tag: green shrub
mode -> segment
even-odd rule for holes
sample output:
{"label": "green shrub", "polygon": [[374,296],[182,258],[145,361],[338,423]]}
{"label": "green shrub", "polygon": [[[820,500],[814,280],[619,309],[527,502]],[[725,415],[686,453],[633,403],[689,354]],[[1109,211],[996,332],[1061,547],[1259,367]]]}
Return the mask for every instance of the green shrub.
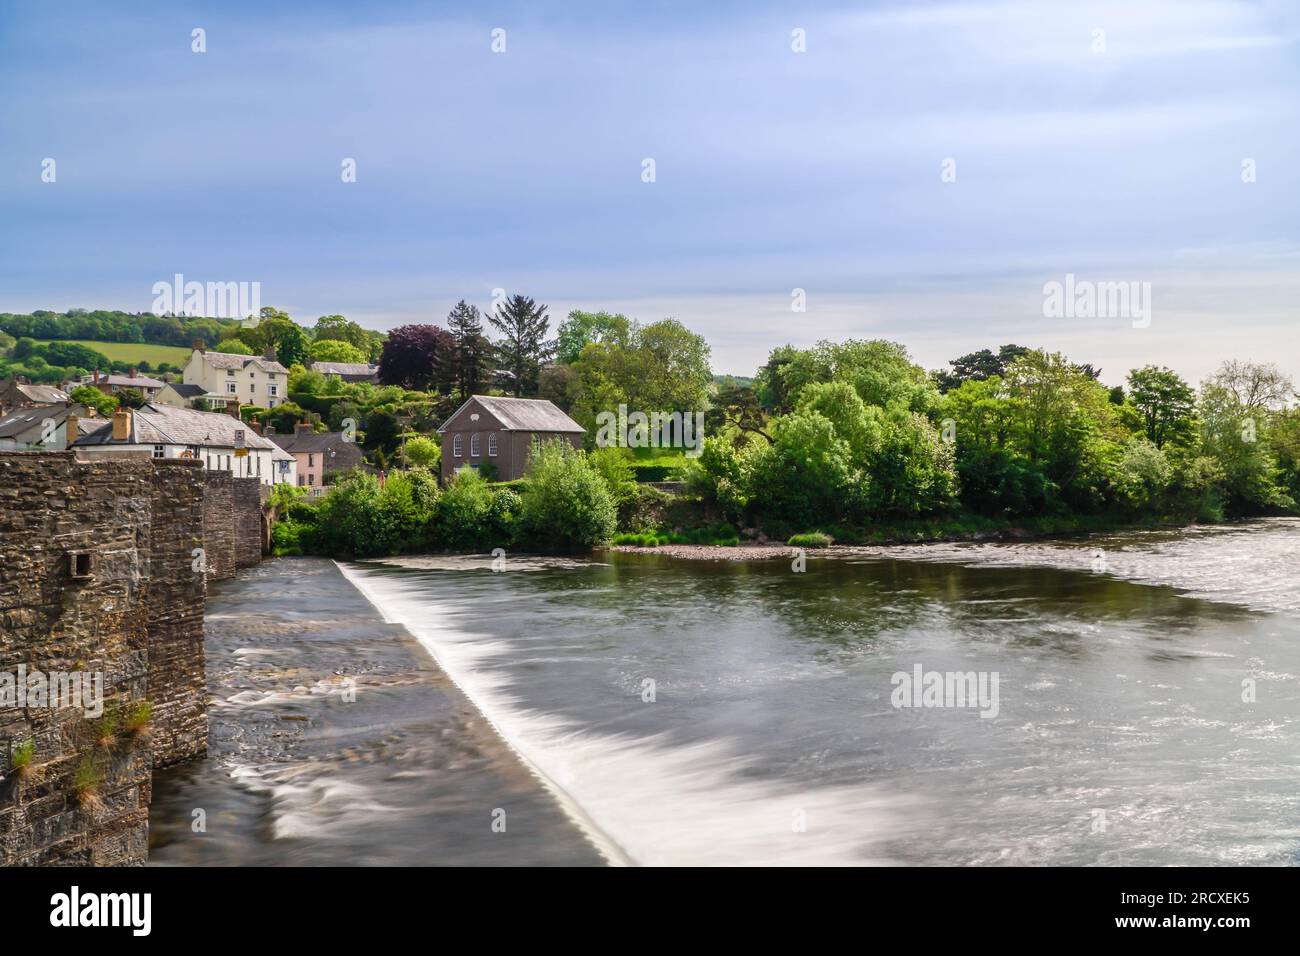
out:
{"label": "green shrub", "polygon": [[588,460],[604,480],[616,503],[620,505],[637,493],[637,483],[632,462],[625,449],[614,447],[596,448],[588,454]]}
{"label": "green shrub", "polygon": [[786,543],[791,547],[814,548],[822,548],[829,547],[833,542],[831,536],[821,532],[812,532],[792,535]]}
{"label": "green shrub", "polygon": [[616,532],[617,512],[614,500],[604,479],[583,454],[561,441],[550,441],[542,444],[531,460],[528,473],[528,485],[522,496],[522,529],[532,543],[542,547],[591,546],[607,540]]}
{"label": "green shrub", "polygon": [[514,543],[518,535],[522,504],[521,496],[513,489],[496,486],[493,490],[493,494],[487,517],[491,536],[489,543],[495,546],[506,547]]}
{"label": "green shrub", "polygon": [[436,540],[445,547],[455,550],[465,550],[483,547],[492,539],[494,491],[474,469],[464,469],[457,472],[444,490],[438,503],[436,523]]}

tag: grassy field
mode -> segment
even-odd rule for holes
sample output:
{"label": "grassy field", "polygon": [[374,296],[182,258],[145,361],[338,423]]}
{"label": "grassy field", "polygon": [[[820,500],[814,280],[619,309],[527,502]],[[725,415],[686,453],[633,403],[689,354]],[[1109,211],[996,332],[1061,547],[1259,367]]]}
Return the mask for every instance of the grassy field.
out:
{"label": "grassy field", "polygon": [[87,340],[68,340],[97,351],[112,361],[131,363],[149,362],[153,367],[166,362],[177,368],[183,367],[190,357],[191,352],[189,348],[141,343],[129,343],[103,342]]}

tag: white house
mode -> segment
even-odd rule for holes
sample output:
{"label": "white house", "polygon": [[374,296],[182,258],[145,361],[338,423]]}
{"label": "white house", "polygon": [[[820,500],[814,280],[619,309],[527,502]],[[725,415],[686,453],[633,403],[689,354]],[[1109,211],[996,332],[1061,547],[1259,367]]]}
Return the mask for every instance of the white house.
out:
{"label": "white house", "polygon": [[195,348],[184,370],[182,384],[200,386],[205,394],[216,395],[226,399],[236,399],[242,404],[250,404],[265,408],[273,408],[287,400],[288,382],[288,370],[278,362],[273,349],[269,348],[263,356],[249,356],[208,351],[202,348]]}
{"label": "white house", "polygon": [[74,442],[71,447],[83,458],[96,458],[125,453],[148,454],[154,458],[193,458],[202,461],[207,469],[228,471],[237,477],[256,477],[264,484],[296,483],[296,459],[234,416],[149,403],[137,410],[120,409],[105,424]]}

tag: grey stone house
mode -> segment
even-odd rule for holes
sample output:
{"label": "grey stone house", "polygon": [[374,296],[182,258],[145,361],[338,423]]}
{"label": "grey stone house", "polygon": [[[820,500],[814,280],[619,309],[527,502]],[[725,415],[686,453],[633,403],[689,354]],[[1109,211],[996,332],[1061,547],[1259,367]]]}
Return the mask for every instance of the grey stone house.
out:
{"label": "grey stone house", "polygon": [[457,470],[466,467],[481,469],[486,465],[494,466],[496,480],[507,481],[521,477],[525,472],[532,449],[543,441],[558,439],[567,441],[576,449],[581,448],[586,430],[548,400],[474,395],[466,402],[437,430],[441,436],[441,479],[445,484]]}

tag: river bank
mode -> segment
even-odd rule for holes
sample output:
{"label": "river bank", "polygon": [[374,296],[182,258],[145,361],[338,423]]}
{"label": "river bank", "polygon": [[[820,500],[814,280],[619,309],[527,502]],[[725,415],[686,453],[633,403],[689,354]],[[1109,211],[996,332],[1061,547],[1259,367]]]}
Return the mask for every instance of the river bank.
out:
{"label": "river bank", "polygon": [[151,810],[151,865],[600,865],[602,857],[464,695],[401,625],[388,623],[327,558],[275,558],[210,588],[205,626],[211,726],[208,758],[157,773]]}
{"label": "river bank", "polygon": [[[975,545],[1022,544],[1036,542],[1082,542],[1098,536],[1133,534],[1194,532],[1202,530],[1231,530],[1263,519],[1245,519],[1208,524],[1193,522],[1160,521],[1124,523],[1070,519],[1057,522],[1044,520],[1035,524],[1000,525],[973,529],[964,523],[916,522],[883,527],[848,542],[837,542],[826,547],[801,549],[779,542],[747,540],[737,545],[667,545],[649,546],[625,544],[608,546],[607,551],[631,554],[654,554],[689,560],[748,561],[792,557],[802,549],[806,555],[838,555],[894,553],[902,557],[909,548],[930,545]],[[1279,517],[1273,520],[1299,520]]]}

